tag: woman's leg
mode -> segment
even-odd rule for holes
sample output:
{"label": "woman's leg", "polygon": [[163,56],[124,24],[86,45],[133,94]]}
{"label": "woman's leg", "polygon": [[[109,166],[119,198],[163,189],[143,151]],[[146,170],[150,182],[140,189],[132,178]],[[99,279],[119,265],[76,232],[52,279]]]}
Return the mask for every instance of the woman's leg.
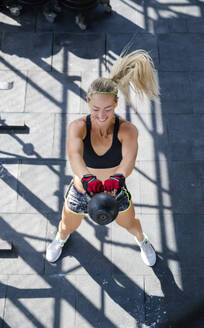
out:
{"label": "woman's leg", "polygon": [[69,234],[70,234],[78,228],[81,223],[82,220],[84,215],[80,214],[76,214],[70,211],[66,205],[66,202],[64,202],[64,204],[62,212],[62,217],[60,222],[59,223],[58,231],[60,236],[60,239],[65,240]]}
{"label": "woman's leg", "polygon": [[128,210],[120,213],[119,214],[116,219],[117,224],[118,224],[136,237],[139,242],[142,242],[144,239],[144,237],[140,221],[135,215],[135,211],[132,202]]}
{"label": "woman's leg", "polygon": [[60,256],[62,252],[62,248],[72,232],[76,230],[80,224],[82,220],[84,215],[75,214],[75,213],[70,211],[67,207],[66,204],[66,200],[62,211],[62,218],[59,224],[58,233],[55,238],[48,247],[46,251],[46,259],[50,262],[55,262]]}
{"label": "woman's leg", "polygon": [[118,217],[116,218],[116,222],[136,237],[137,242],[140,247],[141,252],[141,256],[145,264],[149,266],[153,266],[156,262],[156,254],[152,246],[147,237],[148,236],[144,236],[142,229],[141,224],[139,219],[135,217],[135,213],[134,208],[132,202],[130,207],[127,211],[119,213]]}

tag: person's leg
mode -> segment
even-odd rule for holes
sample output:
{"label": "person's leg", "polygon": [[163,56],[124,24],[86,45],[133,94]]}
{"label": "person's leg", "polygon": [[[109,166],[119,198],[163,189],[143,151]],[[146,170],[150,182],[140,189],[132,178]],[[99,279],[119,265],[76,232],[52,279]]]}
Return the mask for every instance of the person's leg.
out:
{"label": "person's leg", "polygon": [[111,14],[112,10],[112,8],[110,4],[110,0],[100,0],[100,3],[103,5],[105,12]]}
{"label": "person's leg", "polygon": [[86,30],[87,28],[87,22],[88,12],[84,10],[82,11],[81,11],[76,15],[75,20],[76,24],[80,27],[81,30]]}
{"label": "person's leg", "polygon": [[13,0],[7,0],[5,1],[4,1],[3,5],[9,10],[11,15],[13,16],[17,16],[16,17],[20,15],[22,9],[23,9],[22,5],[17,2],[19,1]]}
{"label": "person's leg", "polygon": [[50,23],[54,23],[55,20],[57,16],[57,14],[61,12],[61,8],[58,2],[58,0],[50,0],[46,1],[43,7],[43,13],[45,17]]}
{"label": "person's leg", "polygon": [[71,182],[65,194],[65,200],[62,212],[61,219],[60,224],[59,222],[58,232],[55,238],[52,242],[48,247],[46,253],[46,259],[50,262],[55,262],[60,256],[64,245],[68,239],[71,233],[77,229],[81,223],[83,217],[87,212],[87,199],[84,194],[78,192]]}
{"label": "person's leg", "polygon": [[70,211],[69,210],[66,205],[65,201],[64,206],[62,212],[62,218],[59,224],[58,231],[58,232],[55,238],[48,247],[46,251],[46,259],[50,262],[55,262],[60,256],[62,252],[62,249],[64,245],[68,239],[71,233],[76,230],[79,226],[83,218],[83,215],[76,214]]}
{"label": "person's leg", "polygon": [[123,212],[120,212],[116,219],[117,224],[124,228],[133,235],[134,235],[138,245],[140,246],[141,254],[141,256],[145,264],[149,266],[153,266],[156,262],[156,254],[150,242],[149,241],[147,236],[143,233],[140,221],[137,217],[136,219],[134,208],[132,202],[131,203],[130,208]]}
{"label": "person's leg", "polygon": [[61,220],[59,223],[58,230],[60,237],[60,239],[65,240],[67,237],[69,235],[77,229],[81,223],[81,222],[83,218],[83,214],[76,214],[72,212],[67,208],[66,203],[65,201],[64,204],[62,212]]}
{"label": "person's leg", "polygon": [[140,221],[135,215],[134,207],[131,202],[131,205],[127,211],[121,212],[119,214],[116,219],[117,224],[118,224],[136,237],[139,242],[142,242],[144,239],[144,237]]}

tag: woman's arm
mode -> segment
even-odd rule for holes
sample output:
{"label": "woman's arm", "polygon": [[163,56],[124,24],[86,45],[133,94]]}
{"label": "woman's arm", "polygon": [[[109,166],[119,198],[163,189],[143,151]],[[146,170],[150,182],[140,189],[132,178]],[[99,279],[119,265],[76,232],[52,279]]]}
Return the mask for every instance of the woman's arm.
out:
{"label": "woman's arm", "polygon": [[90,174],[83,159],[83,153],[84,149],[83,138],[85,137],[86,131],[86,125],[82,118],[78,120],[76,120],[69,124],[68,131],[68,141],[67,145],[68,155],[73,173],[78,176],[81,180],[83,176],[83,175]]}
{"label": "woman's arm", "polygon": [[138,151],[138,132],[136,127],[132,124],[126,121],[125,121],[121,123],[119,134],[118,136],[122,144],[122,160],[119,166],[115,172],[114,173],[114,174],[119,173],[123,174],[125,178],[129,176],[133,170],[134,168],[137,155]]}

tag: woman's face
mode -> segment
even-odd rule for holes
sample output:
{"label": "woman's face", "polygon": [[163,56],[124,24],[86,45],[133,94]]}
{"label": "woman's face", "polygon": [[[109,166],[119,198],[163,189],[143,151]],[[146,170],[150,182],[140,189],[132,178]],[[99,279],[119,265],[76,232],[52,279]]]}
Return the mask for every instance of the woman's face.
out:
{"label": "woman's face", "polygon": [[99,126],[107,126],[111,121],[114,116],[114,112],[116,105],[117,107],[117,102],[115,102],[115,96],[111,94],[96,94],[92,95],[89,102],[88,103],[90,110],[92,118],[96,121]]}

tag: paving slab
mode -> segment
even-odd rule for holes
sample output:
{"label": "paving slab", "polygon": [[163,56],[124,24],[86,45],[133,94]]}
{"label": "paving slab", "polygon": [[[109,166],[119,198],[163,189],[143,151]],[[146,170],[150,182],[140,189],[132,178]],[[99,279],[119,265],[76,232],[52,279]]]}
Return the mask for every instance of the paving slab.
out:
{"label": "paving slab", "polygon": [[0,70],[0,84],[10,84],[11,88],[5,89],[1,89],[0,92],[0,96],[1,100],[0,105],[0,111],[3,112],[22,112],[24,111],[25,99],[26,85],[27,75],[27,71],[15,72],[10,70],[6,71],[2,70],[1,72]]}
{"label": "paving slab", "polygon": [[108,71],[110,71],[111,67],[115,61],[119,56],[124,49],[128,48],[128,52],[135,51],[133,50],[143,49],[149,52],[154,62],[156,69],[158,65],[158,62],[157,37],[156,36],[149,33],[108,33],[107,36],[106,60],[106,63]]}
{"label": "paving slab", "polygon": [[171,181],[170,180],[171,185],[172,203],[174,213],[183,214],[188,214],[192,213],[194,215],[203,214],[204,212],[203,186],[203,181],[204,163],[202,162],[176,161],[172,162]]}
{"label": "paving slab", "polygon": [[88,69],[91,70],[95,70],[99,72],[104,69],[105,37],[105,33],[89,33],[85,34],[81,33],[55,33],[54,38],[54,47],[53,64],[53,68],[61,72],[69,73],[76,70],[76,66],[78,71],[84,71]]}
{"label": "paving slab", "polygon": [[158,76],[160,88],[160,95],[161,107],[162,113],[177,114],[192,114],[194,107],[194,102],[192,98],[192,87],[195,91],[195,88],[191,82],[191,75],[187,72],[165,72],[159,71]]}
{"label": "paving slab", "polygon": [[158,215],[160,212],[167,213],[171,213],[173,209],[171,196],[172,198],[171,183],[171,176],[170,165],[167,160],[160,160],[156,161],[139,161],[138,165],[139,177],[140,192],[141,206],[141,213],[150,214],[154,214]]}
{"label": "paving slab", "polygon": [[192,33],[204,33],[204,21],[203,17],[192,17],[187,20],[188,31]]}
{"label": "paving slab", "polygon": [[[203,43],[204,45],[204,34],[198,33],[172,33],[170,34],[162,34],[158,35],[158,44],[160,56],[160,60],[159,69],[163,71],[194,71],[192,70],[199,71],[204,71],[203,57],[204,49]],[[189,48],[189,44],[191,45]]]}
{"label": "paving slab", "polygon": [[[148,327],[161,327],[165,326],[169,327],[176,323],[180,319],[184,318],[194,310],[196,310],[203,300],[203,293],[199,291],[203,290],[203,276],[195,275],[185,276],[173,275],[168,269],[164,269],[164,273],[161,274],[157,268],[154,269],[155,274],[155,278],[145,276],[145,282],[146,300],[145,304],[146,320]],[[193,327],[200,328],[204,325],[203,315],[197,322],[190,321]],[[186,278],[189,286],[183,287]],[[164,264],[160,263],[159,265],[164,267]]]}
{"label": "paving slab", "polygon": [[123,25],[123,32],[144,32],[144,22],[142,10],[142,5],[139,3],[134,3],[120,2],[112,0],[111,2],[112,9],[112,13],[111,15],[104,13],[103,7],[99,5],[89,16],[88,25],[88,30],[92,31],[117,32]]}
{"label": "paving slab", "polygon": [[125,115],[126,119],[131,120],[128,118],[128,114],[130,118],[132,114],[132,113],[138,115],[139,113],[144,114],[149,114],[149,115],[153,114],[157,114],[161,115],[164,112],[161,106],[161,103],[159,98],[155,101],[150,101],[150,100],[144,93],[141,97],[137,95],[131,90],[130,91],[130,99],[131,103],[129,106],[125,101],[124,97],[119,91],[119,104],[120,108],[119,109],[119,113],[124,114],[125,112],[126,116]]}
{"label": "paving slab", "polygon": [[80,112],[80,92],[81,76],[80,72],[76,72],[72,75],[67,75],[56,71],[54,72],[47,72],[43,71],[38,72],[34,71],[29,72],[27,84],[25,111],[28,112],[55,113],[69,113]]}
{"label": "paving slab", "polygon": [[182,18],[178,17],[179,18],[175,18],[169,19],[169,32],[172,33],[183,33],[188,32],[188,27],[187,20],[186,18]]}
{"label": "paving slab", "polygon": [[149,25],[149,32],[151,32],[158,35],[160,34],[175,33],[183,33],[188,32],[188,30],[187,19],[184,17],[179,17],[181,16],[175,17],[170,17],[166,16],[168,17],[158,17],[158,18],[153,20],[153,24]]}
{"label": "paving slab", "polygon": [[26,7],[27,8],[24,7],[22,15],[18,16],[15,17],[10,14],[9,10],[1,10],[0,15],[0,30],[4,32],[14,32],[29,31],[34,32],[35,30],[35,22],[36,18],[34,14],[35,11],[34,8]]}
{"label": "paving slab", "polygon": [[149,22],[149,29],[148,31],[153,33],[154,34],[165,34],[170,32],[170,28],[171,24],[170,23],[171,19],[165,18],[161,18],[160,16],[160,19],[156,20],[156,19],[150,24]]}
{"label": "paving slab", "polygon": [[[164,1],[160,1],[163,2],[163,6],[169,11],[169,16],[173,16],[172,13],[176,16],[179,17],[185,17],[183,18],[190,17],[199,17],[200,15],[200,9],[199,5],[197,5],[196,1],[191,1],[191,3],[187,2],[189,1],[187,0],[182,1],[182,3],[179,1],[174,1],[174,2],[170,0],[170,2]],[[202,4],[201,5],[202,7]]]}
{"label": "paving slab", "polygon": [[52,42],[52,33],[44,33],[22,32],[5,32],[2,41],[0,54],[1,58],[0,63],[0,69],[13,70],[23,70],[27,69],[38,70],[42,68],[45,70],[50,71],[51,69]]}
{"label": "paving slab", "polygon": [[1,148],[0,157],[5,157],[5,155],[9,158],[36,158],[40,159],[42,158],[51,156],[52,152],[54,132],[54,114],[42,113],[1,113],[1,120],[7,125],[19,125],[23,126],[25,124],[29,129],[29,133],[19,135],[14,133],[6,134],[1,134],[1,141],[2,143]]}
{"label": "paving slab", "polygon": [[157,114],[143,114],[139,113],[135,115],[136,114],[131,114],[130,121],[137,127],[138,131],[138,153],[137,160],[166,160],[169,158],[168,149],[168,144],[167,125],[166,116],[162,114],[159,114],[159,110]]}
{"label": "paving slab", "polygon": [[0,239],[0,251],[2,255],[2,252],[7,252],[12,250],[12,245],[9,241],[2,239]]}
{"label": "paving slab", "polygon": [[204,113],[204,96],[203,92],[204,84],[204,74],[201,72],[191,72],[190,77],[191,88],[193,104],[193,109],[195,114]]}
{"label": "paving slab", "polygon": [[146,6],[146,10],[152,8],[157,14],[156,19],[158,19],[158,16],[164,18],[169,18],[167,19],[174,18],[184,18],[199,17],[201,14],[202,3],[198,3],[195,1],[191,1],[189,4],[188,0],[179,1],[169,0],[170,1],[163,0],[159,0],[159,1],[151,3],[147,3]]}
{"label": "paving slab", "polygon": [[192,160],[190,161],[204,160],[204,142],[202,134],[204,127],[204,114],[197,114],[199,115],[193,114],[195,115],[169,115],[168,118],[169,147],[172,159],[175,160]]}
{"label": "paving slab", "polygon": [[[102,274],[105,272],[110,274],[112,270],[111,253],[111,241],[112,233],[111,235],[112,226],[101,226],[97,225],[89,219],[85,217],[77,230],[71,235],[69,241],[65,244],[61,258],[57,262],[52,264],[45,261],[45,274],[63,274],[84,275],[88,274],[92,276]],[[48,230],[47,241],[52,241],[55,237],[58,225],[60,220],[61,213],[60,211],[57,218],[55,215],[55,220],[51,220],[48,225]]]}
{"label": "paving slab", "polygon": [[1,255],[0,268],[1,274],[7,274],[11,275],[16,274],[21,275],[32,274],[37,272],[43,275],[44,269],[44,260],[43,255],[45,251],[45,244],[47,221],[47,217],[38,213],[33,215],[29,214],[0,213],[1,220],[0,221],[0,238],[11,241],[13,245],[12,251]]}
{"label": "paving slab", "polygon": [[76,277],[56,277],[58,276],[50,277],[35,275],[24,275],[23,277],[18,275],[9,276],[8,286],[7,301],[5,312],[5,322],[11,327],[16,327],[20,325],[22,328],[47,327],[52,327],[53,325],[60,328],[67,327],[67,322],[71,328],[75,326],[75,313],[76,289],[73,283]]}
{"label": "paving slab", "polygon": [[[59,161],[58,163],[55,161],[39,161],[34,163],[25,162],[20,165],[18,181],[18,192],[19,196],[17,202],[16,211],[19,213],[37,213],[35,212],[45,213],[49,212],[52,213],[61,210],[63,204],[64,188],[66,181],[70,181],[71,177],[69,171],[66,167],[66,161]],[[33,176],[36,179],[31,179],[31,171]]]}
{"label": "paving slab", "polygon": [[10,163],[5,163],[4,161],[0,161],[0,188],[1,192],[0,203],[1,212],[4,213],[11,213],[11,212],[15,213],[16,209],[17,195],[17,185],[18,171],[19,167],[18,163],[8,164]]}
{"label": "paving slab", "polygon": [[4,313],[6,300],[6,295],[7,285],[8,277],[3,275],[0,275],[0,327],[3,328],[4,320],[3,322],[4,317]]}
{"label": "paving slab", "polygon": [[138,276],[135,283],[126,275],[122,276],[110,277],[104,271],[104,275],[98,275],[93,277],[87,276],[77,276],[77,287],[80,292],[77,296],[76,311],[76,327],[93,327],[100,328],[105,327],[109,328],[135,327],[141,327],[144,320],[144,303],[143,280],[143,276]]}
{"label": "paving slab", "polygon": [[[180,214],[174,216],[176,238],[178,247],[178,255],[180,259],[181,272],[189,273],[189,275],[193,274],[197,274],[204,275],[204,258],[202,250],[204,245],[203,237],[204,227],[204,215],[200,214],[184,214],[178,215]],[[187,245],[193,245],[193,247],[187,247]]]}

